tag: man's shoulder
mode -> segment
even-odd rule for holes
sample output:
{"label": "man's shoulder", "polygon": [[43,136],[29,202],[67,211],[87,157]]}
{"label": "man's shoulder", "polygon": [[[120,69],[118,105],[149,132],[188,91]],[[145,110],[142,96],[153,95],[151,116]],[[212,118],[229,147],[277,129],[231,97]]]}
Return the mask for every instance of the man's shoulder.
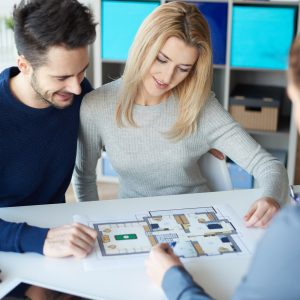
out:
{"label": "man's shoulder", "polygon": [[8,82],[11,77],[15,76],[20,72],[18,68],[16,67],[10,67],[5,69],[0,72],[0,82],[4,82],[4,81]]}
{"label": "man's shoulder", "polygon": [[265,237],[262,244],[263,244],[265,248],[270,248],[278,243],[278,238],[284,245],[292,244],[300,250],[300,238],[298,238],[298,234],[300,230],[300,206],[298,205],[294,206],[290,205],[283,208],[274,219],[270,227],[266,232]]}

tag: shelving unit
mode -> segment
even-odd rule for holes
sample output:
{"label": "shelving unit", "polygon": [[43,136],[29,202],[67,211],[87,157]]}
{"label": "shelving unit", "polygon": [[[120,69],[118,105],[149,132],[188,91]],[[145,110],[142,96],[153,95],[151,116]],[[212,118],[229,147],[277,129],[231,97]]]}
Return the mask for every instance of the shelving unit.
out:
{"label": "shelving unit", "polygon": [[[227,26],[226,31],[224,63],[217,62],[214,66],[214,72],[213,91],[226,110],[229,110],[229,100],[232,90],[237,83],[255,84],[277,86],[282,87],[286,87],[286,72],[282,68],[280,69],[249,67],[242,67],[232,66],[231,60],[232,48],[233,13],[237,6],[242,7],[290,8],[295,9],[295,31],[300,32],[300,5],[299,1],[255,1],[233,0],[208,0],[204,1],[194,0],[186,2],[192,2],[198,7],[205,7],[205,5],[221,5],[221,7],[227,6]],[[287,151],[287,168],[290,182],[294,184],[295,169],[297,146],[297,132],[292,117],[292,108],[287,96],[283,101],[280,111],[278,130],[275,132],[252,130],[247,130],[262,146],[268,149],[277,149]],[[119,78],[123,71],[125,63],[124,58],[110,58],[106,51],[106,56],[104,59],[101,53],[104,45],[100,46],[102,41],[103,36],[96,41],[94,51],[94,86],[97,87],[114,79]],[[153,7],[160,4],[173,1],[163,1],[131,0],[127,1],[109,0],[89,0],[92,4],[95,11],[99,12],[97,21],[101,25],[102,34],[104,29],[101,20],[103,20],[103,5],[108,2],[131,3],[154,4]],[[122,21],[122,19],[109,16],[117,23]],[[120,25],[119,32],[126,31],[126,27]],[[130,15],[130,10],[125,12]]]}

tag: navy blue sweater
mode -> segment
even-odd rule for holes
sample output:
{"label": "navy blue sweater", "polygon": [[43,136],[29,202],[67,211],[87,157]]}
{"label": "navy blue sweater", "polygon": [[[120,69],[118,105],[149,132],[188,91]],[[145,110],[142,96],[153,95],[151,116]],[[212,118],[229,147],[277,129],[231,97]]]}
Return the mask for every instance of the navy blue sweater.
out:
{"label": "navy blue sweater", "polygon": [[[75,161],[77,139],[79,124],[79,114],[80,106],[83,96],[93,88],[86,79],[81,83],[82,91],[81,95],[76,96],[72,105],[64,109],[50,107],[43,109],[37,109],[26,106],[15,98],[12,94],[9,87],[9,79],[19,73],[18,68],[10,68],[3,71],[0,75],[0,207],[23,206],[44,204],[61,203],[65,201],[65,193],[70,183]],[[43,253],[43,246],[48,230],[47,228],[40,228],[23,223],[12,223],[0,219],[0,251],[27,252],[34,252]],[[52,216],[44,216],[48,218]]]}

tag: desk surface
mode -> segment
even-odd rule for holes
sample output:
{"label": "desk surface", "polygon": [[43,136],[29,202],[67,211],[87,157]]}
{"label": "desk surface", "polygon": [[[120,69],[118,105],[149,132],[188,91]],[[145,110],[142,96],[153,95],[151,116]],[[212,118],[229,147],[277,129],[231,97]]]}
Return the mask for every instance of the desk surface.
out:
{"label": "desk surface", "polygon": [[[145,272],[144,263],[134,267],[124,267],[102,270],[84,271],[82,261],[74,258],[55,259],[32,253],[21,254],[0,252],[0,265],[3,272],[2,278],[3,282],[0,286],[0,298],[19,282],[25,282],[66,292],[93,299],[120,300],[151,299],[166,299],[162,291],[151,283]],[[115,200],[97,201],[77,203],[7,208],[0,208],[0,217],[8,221],[23,222],[42,227],[51,227],[71,223],[74,214],[87,215],[93,219],[120,219],[131,214],[146,211],[155,210],[207,206],[227,203],[233,207],[238,215],[242,217],[246,212],[252,202],[259,198],[261,190],[241,190],[236,191],[156,197]],[[216,258],[204,259],[199,258],[196,263],[186,266],[196,281],[202,285],[215,299],[229,299],[240,280],[246,272],[250,259],[246,254],[242,256],[231,256],[225,259]]]}

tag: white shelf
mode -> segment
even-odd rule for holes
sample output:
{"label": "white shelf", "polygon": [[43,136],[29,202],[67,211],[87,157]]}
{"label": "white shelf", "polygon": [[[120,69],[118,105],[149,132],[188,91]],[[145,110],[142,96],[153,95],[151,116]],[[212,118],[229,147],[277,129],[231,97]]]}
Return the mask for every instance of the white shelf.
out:
{"label": "white shelf", "polygon": [[[283,87],[286,86],[286,70],[255,68],[232,67],[230,63],[231,43],[232,21],[232,13],[234,5],[247,5],[251,6],[256,5],[267,6],[291,6],[298,7],[298,32],[300,32],[300,4],[298,0],[296,1],[291,0],[287,1],[282,0],[280,1],[260,0],[256,1],[242,0],[193,0],[189,2],[222,3],[228,3],[227,41],[226,46],[226,65],[214,65],[214,92],[226,110],[229,106],[229,96],[232,89],[236,83],[242,83],[279,86]],[[292,121],[291,113],[288,108],[288,116],[282,125],[282,115],[279,119],[279,128],[277,132],[271,132],[252,130],[247,130],[255,139],[265,147],[282,150],[286,150],[288,154],[287,168],[291,184],[294,183],[294,179],[296,155],[297,135],[296,127]],[[98,64],[98,71],[105,72],[110,63],[116,75],[118,74],[126,61],[120,60],[104,60]],[[171,1],[161,0],[160,3],[171,2]],[[97,0],[89,0],[93,1],[102,2]],[[117,65],[121,65],[119,70]],[[97,22],[101,23],[99,18]],[[97,52],[98,58],[100,52]],[[111,79],[116,76],[110,76]]]}

